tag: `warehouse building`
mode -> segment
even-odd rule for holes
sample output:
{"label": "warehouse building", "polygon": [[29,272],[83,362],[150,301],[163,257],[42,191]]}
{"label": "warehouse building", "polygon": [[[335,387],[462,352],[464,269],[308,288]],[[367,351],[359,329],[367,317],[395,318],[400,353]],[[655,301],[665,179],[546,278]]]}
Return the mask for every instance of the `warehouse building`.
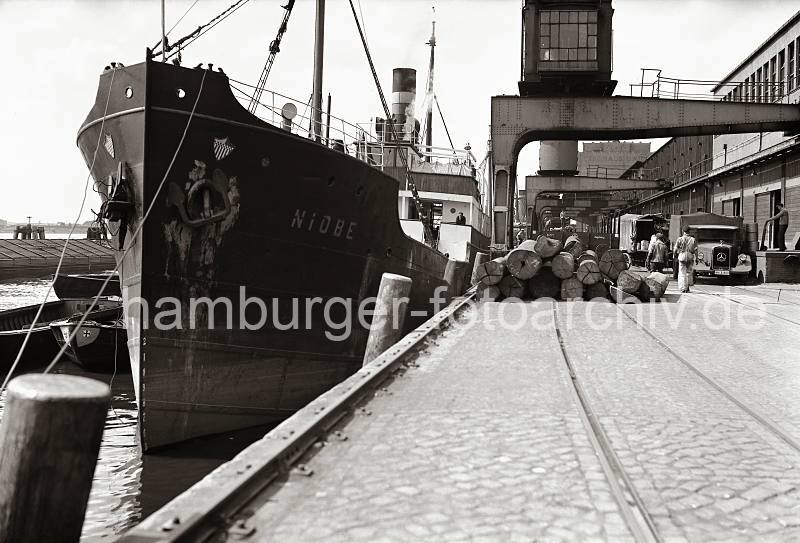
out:
{"label": "warehouse building", "polygon": [[[668,216],[703,211],[743,217],[746,223],[756,223],[760,239],[766,219],[775,214],[777,202],[784,202],[791,216],[785,239],[789,250],[796,249],[792,242],[800,232],[800,138],[798,134],[764,133],[674,138],[648,158],[633,165],[623,176],[629,178],[662,179],[672,183],[672,189],[661,191],[632,191],[625,199],[633,199],[637,202],[618,213],[661,213]],[[793,104],[800,102],[800,12],[798,12],[712,88],[713,99],[742,102],[775,102]],[[777,225],[769,223],[764,241],[768,247],[775,247]],[[613,229],[613,221],[603,217],[599,226],[604,230]]]}

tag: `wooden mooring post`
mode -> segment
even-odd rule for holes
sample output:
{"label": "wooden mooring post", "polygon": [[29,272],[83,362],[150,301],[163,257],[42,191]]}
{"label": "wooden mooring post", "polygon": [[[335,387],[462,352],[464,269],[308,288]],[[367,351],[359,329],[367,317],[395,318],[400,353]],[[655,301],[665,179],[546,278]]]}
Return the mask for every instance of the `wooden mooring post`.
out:
{"label": "wooden mooring post", "polygon": [[363,362],[363,366],[368,364],[401,338],[412,282],[410,278],[403,276],[384,272],[381,279]]}
{"label": "wooden mooring post", "polygon": [[0,431],[0,543],[57,542],[79,542],[110,398],[110,389],[105,383],[79,376],[30,374],[18,377],[9,382]]}
{"label": "wooden mooring post", "polygon": [[448,300],[462,293],[460,291],[462,282],[457,280],[457,272],[458,268],[456,259],[449,258],[446,266],[443,279],[448,283]]}
{"label": "wooden mooring post", "polygon": [[489,260],[489,254],[480,252],[477,252],[475,258],[472,272],[471,281],[471,285],[475,285],[479,282],[481,277],[479,272],[483,264]]}

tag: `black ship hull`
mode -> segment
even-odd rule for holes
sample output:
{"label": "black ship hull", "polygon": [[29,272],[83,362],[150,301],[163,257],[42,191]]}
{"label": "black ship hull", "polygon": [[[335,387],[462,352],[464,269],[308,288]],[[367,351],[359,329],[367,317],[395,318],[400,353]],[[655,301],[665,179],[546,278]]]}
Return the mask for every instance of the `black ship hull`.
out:
{"label": "black ship hull", "polygon": [[[78,144],[102,194],[125,178],[133,207],[110,225],[118,251],[130,360],[139,403],[141,442],[145,450],[195,437],[281,420],[360,368],[368,334],[355,316],[357,305],[375,294],[384,271],[409,276],[413,282],[405,328],[410,329],[432,315],[431,296],[442,285],[447,257],[407,237],[401,230],[397,210],[398,181],[356,158],[264,123],[246,111],[234,98],[225,75],[150,62],[102,74],[96,102],[79,134]],[[248,298],[259,298],[268,307],[266,323],[258,327],[257,305],[242,303]],[[229,300],[230,306],[194,304],[200,300]],[[159,305],[173,314],[154,317]],[[142,225],[142,219],[152,202],[151,212]],[[353,313],[346,314],[348,299]]]}

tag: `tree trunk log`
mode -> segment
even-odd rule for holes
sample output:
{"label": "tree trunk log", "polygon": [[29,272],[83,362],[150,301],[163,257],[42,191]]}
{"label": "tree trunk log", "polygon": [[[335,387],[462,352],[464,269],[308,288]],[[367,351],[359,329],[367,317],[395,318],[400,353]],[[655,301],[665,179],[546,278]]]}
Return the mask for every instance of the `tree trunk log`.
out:
{"label": "tree trunk log", "polygon": [[582,284],[591,285],[599,282],[603,279],[597,262],[589,258],[586,258],[579,263],[576,274],[577,278],[581,281]]}
{"label": "tree trunk log", "polygon": [[562,245],[560,241],[542,235],[537,238],[533,250],[543,258],[550,258],[561,252]]}
{"label": "tree trunk log", "polygon": [[578,256],[577,261],[578,265],[585,260],[592,260],[598,263],[598,257],[595,251],[589,250],[585,250]]}
{"label": "tree trunk log", "polygon": [[501,257],[493,260],[486,261],[477,271],[478,281],[484,285],[497,285],[507,273],[507,267],[505,261],[505,257]]}
{"label": "tree trunk log", "polygon": [[583,244],[578,237],[573,235],[573,236],[568,237],[564,244],[564,251],[569,252],[576,260],[584,250]]}
{"label": "tree trunk log", "polygon": [[607,278],[612,281],[616,281],[621,271],[628,269],[628,263],[623,252],[617,249],[610,249],[604,252],[598,263],[601,273]]}
{"label": "tree trunk log", "polygon": [[528,240],[515,249],[509,252],[506,258],[506,265],[510,274],[519,279],[524,280],[528,280],[538,272],[542,265],[542,257],[534,251],[535,242]]}
{"label": "tree trunk log", "polygon": [[618,304],[635,303],[639,303],[639,300],[637,296],[628,293],[612,285],[609,288],[611,300]]}
{"label": "tree trunk log", "polygon": [[528,289],[534,298],[555,298],[559,295],[561,283],[560,279],[554,275],[551,266],[544,265],[535,276],[528,281]]}
{"label": "tree trunk log", "polygon": [[667,288],[669,281],[668,275],[658,272],[653,272],[646,277],[645,282],[650,292],[651,297],[658,300],[663,296]]}
{"label": "tree trunk log", "polygon": [[619,289],[630,294],[638,294],[639,289],[642,281],[639,275],[627,270],[624,270],[619,273],[616,284]]}
{"label": "tree trunk log", "polygon": [[479,302],[487,302],[496,301],[501,295],[500,288],[496,285],[484,285],[479,283],[477,289],[477,295],[476,300]]}
{"label": "tree trunk log", "polygon": [[516,298],[520,299],[523,298],[526,292],[526,281],[517,278],[511,275],[507,275],[501,280],[498,286],[501,293],[507,298]]}
{"label": "tree trunk log", "polygon": [[598,282],[586,286],[585,295],[586,300],[598,300],[602,299],[607,301],[609,293],[606,285],[602,282]]}
{"label": "tree trunk log", "polygon": [[575,276],[565,279],[561,282],[560,291],[561,298],[564,300],[582,300],[583,298],[584,284]]}
{"label": "tree trunk log", "polygon": [[561,252],[552,259],[551,264],[553,274],[560,279],[566,279],[573,276],[575,269],[575,261],[572,254],[568,252]]}

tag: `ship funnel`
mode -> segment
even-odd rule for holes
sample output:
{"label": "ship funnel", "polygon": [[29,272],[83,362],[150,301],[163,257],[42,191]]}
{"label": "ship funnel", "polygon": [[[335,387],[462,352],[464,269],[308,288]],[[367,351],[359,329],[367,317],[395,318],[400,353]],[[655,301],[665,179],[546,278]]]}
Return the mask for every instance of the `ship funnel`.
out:
{"label": "ship funnel", "polygon": [[395,129],[399,141],[415,142],[417,130],[415,120],[416,78],[416,70],[411,68],[394,68],[393,73],[392,98],[392,113],[394,117]]}

